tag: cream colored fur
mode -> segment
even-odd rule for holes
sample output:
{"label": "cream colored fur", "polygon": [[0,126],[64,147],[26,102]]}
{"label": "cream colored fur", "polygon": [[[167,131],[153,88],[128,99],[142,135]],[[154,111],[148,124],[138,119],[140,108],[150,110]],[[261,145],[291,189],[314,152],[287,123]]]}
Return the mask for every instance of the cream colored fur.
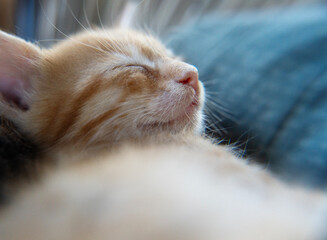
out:
{"label": "cream colored fur", "polygon": [[[112,153],[90,158],[86,157],[85,162],[53,171],[39,184],[21,194],[13,204],[1,212],[0,225],[1,240],[31,239],[36,240],[52,239],[71,240],[102,240],[106,239],[135,240],[159,239],[236,240],[305,240],[322,239],[325,227],[327,200],[320,193],[310,192],[282,184],[258,167],[248,165],[236,158],[223,147],[213,145],[209,142],[193,138],[184,143],[145,146],[127,145]],[[68,160],[74,162],[75,154]],[[66,154],[60,158],[68,158]]]}

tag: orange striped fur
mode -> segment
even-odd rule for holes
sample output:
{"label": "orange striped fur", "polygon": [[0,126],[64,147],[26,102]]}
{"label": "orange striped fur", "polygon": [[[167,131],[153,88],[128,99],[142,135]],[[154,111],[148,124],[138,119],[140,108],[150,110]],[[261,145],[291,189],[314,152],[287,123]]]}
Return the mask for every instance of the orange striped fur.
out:
{"label": "orange striped fur", "polygon": [[[192,66],[178,60],[159,42],[154,38],[135,31],[117,30],[83,32],[62,42],[50,49],[40,49],[15,37],[2,33],[0,35],[0,43],[8,39],[13,50],[9,55],[15,60],[13,56],[22,55],[26,61],[27,69],[25,73],[32,71],[33,73],[27,81],[32,87],[23,90],[28,93],[27,103],[30,110],[25,111],[15,110],[14,118],[20,127],[45,147],[55,148],[70,145],[92,146],[100,142],[109,144],[126,139],[138,139],[160,132],[168,132],[173,133],[198,131],[201,126],[201,110],[203,103],[203,88],[200,82],[195,88],[179,82],[187,73],[191,72],[197,76],[197,70]],[[31,58],[24,55],[26,51],[30,51],[37,57]],[[3,100],[2,105],[8,105],[8,100]],[[23,47],[24,51],[16,50]],[[0,53],[0,59],[5,56]]]}

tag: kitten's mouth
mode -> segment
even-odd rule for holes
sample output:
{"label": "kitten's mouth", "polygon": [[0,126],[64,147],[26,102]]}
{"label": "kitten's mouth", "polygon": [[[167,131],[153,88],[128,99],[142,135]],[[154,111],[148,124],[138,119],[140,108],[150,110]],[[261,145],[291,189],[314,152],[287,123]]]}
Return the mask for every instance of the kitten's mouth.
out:
{"label": "kitten's mouth", "polygon": [[197,110],[198,106],[199,105],[197,101],[193,101],[185,110],[183,114],[181,114],[181,116],[177,118],[177,119],[181,117],[183,117],[183,115],[187,117],[187,116],[191,117],[195,112]]}
{"label": "kitten's mouth", "polygon": [[147,129],[160,128],[171,128],[177,125],[184,126],[185,126],[190,122],[194,122],[195,120],[195,116],[199,107],[199,104],[197,99],[196,99],[181,112],[178,116],[167,121],[157,121],[155,122],[142,125],[142,127]]}
{"label": "kitten's mouth", "polygon": [[196,112],[198,109],[199,104],[197,99],[195,99],[178,115],[172,119],[165,122],[160,122],[163,124],[173,125],[178,123],[182,123],[190,121],[192,121]]}

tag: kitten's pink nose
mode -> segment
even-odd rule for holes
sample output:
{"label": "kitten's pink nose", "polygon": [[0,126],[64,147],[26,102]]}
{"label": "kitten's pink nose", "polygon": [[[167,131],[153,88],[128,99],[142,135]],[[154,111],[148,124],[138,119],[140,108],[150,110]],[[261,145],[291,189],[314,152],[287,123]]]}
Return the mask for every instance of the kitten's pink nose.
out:
{"label": "kitten's pink nose", "polygon": [[198,87],[199,89],[198,82],[198,71],[195,69],[190,70],[186,71],[184,75],[178,80],[177,80],[179,83],[188,85],[192,87],[195,91],[196,92],[198,92]]}

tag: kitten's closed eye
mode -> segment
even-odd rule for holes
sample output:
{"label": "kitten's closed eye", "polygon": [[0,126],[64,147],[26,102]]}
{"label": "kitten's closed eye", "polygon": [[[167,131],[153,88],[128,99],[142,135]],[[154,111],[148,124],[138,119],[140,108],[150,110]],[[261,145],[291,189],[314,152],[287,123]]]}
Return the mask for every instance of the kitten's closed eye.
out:
{"label": "kitten's closed eye", "polygon": [[154,79],[156,74],[154,73],[157,71],[155,71],[151,68],[145,65],[139,64],[126,64],[128,65],[124,65],[123,68],[132,69],[130,70],[140,71],[148,75]]}
{"label": "kitten's closed eye", "polygon": [[133,64],[129,64],[124,66],[125,67],[132,68],[140,70],[144,70],[148,71],[148,67],[147,67],[143,65]]}
{"label": "kitten's closed eye", "polygon": [[139,70],[148,70],[148,67],[144,66],[145,65],[133,64],[125,64],[121,65],[115,66],[110,70],[117,70],[121,69],[128,68]]}

